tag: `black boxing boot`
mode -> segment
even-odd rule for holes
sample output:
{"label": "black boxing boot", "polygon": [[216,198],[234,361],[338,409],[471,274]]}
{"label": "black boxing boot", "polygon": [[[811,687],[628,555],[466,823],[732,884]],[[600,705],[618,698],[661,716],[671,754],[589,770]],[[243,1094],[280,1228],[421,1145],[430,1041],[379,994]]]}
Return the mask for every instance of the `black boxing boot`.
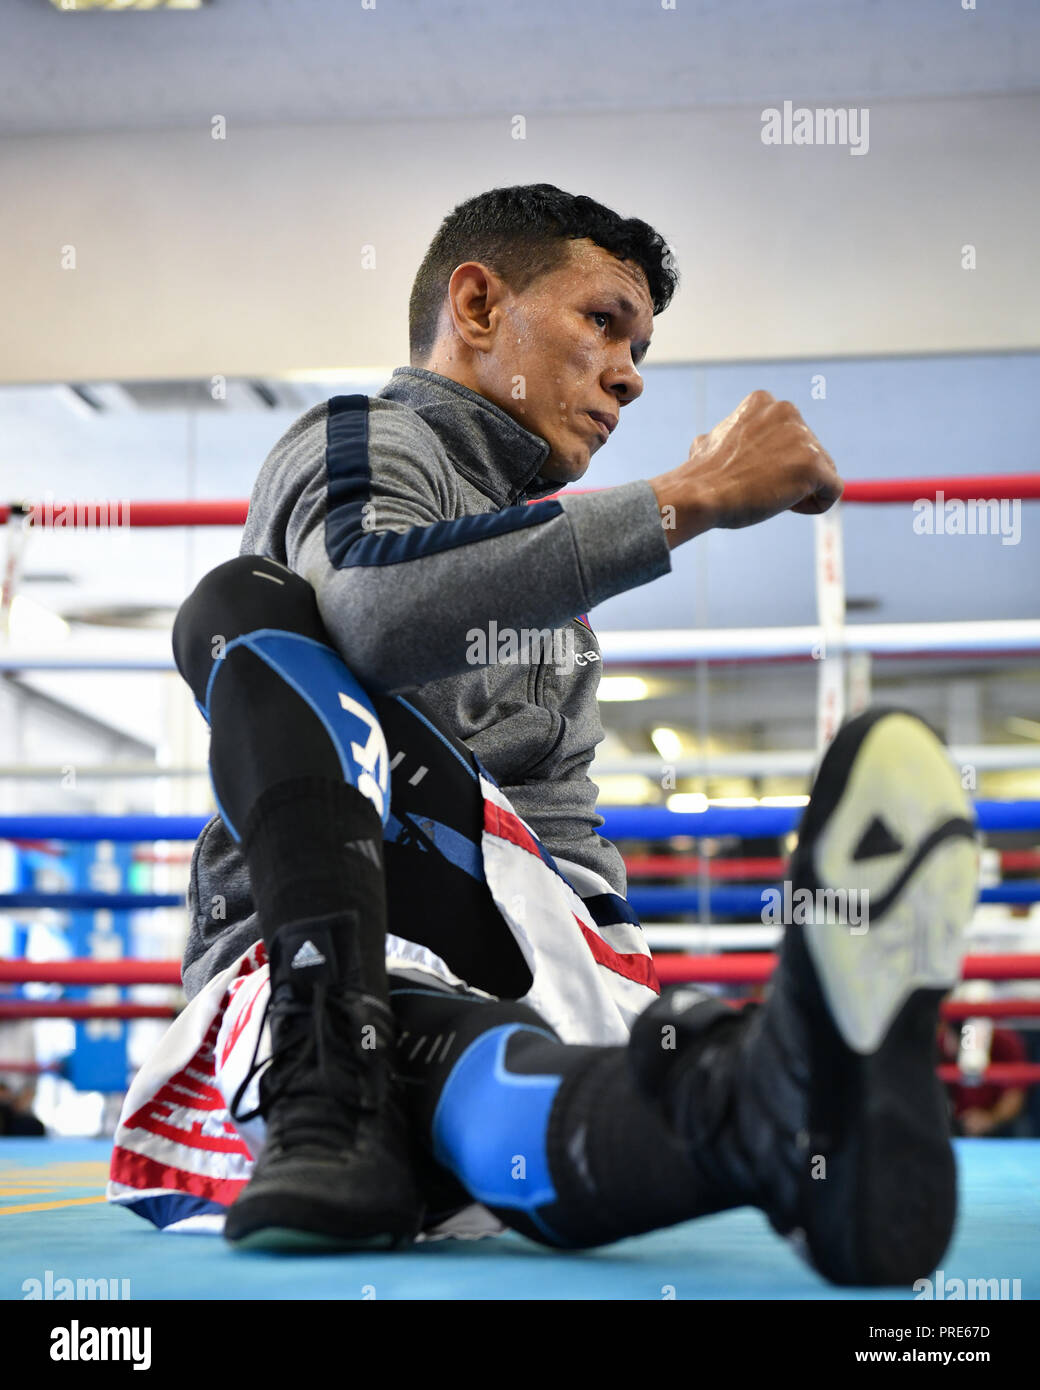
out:
{"label": "black boxing boot", "polygon": [[[266,1141],[251,1179],[227,1214],[225,1237],[239,1247],[273,1249],[389,1246],[414,1237],[422,1223],[422,1205],[415,1180],[415,1156],[393,1061],[397,1030],[386,1000],[343,984],[339,958],[345,924],[342,918],[320,918],[281,928],[271,946],[271,990],[268,1009],[272,1057],[259,1077],[260,1112],[265,1118]],[[254,1067],[231,1105],[232,1119],[252,1119],[239,1108]]]}
{"label": "black boxing boot", "polygon": [[[386,901],[381,818],[370,802],[352,787],[304,780],[272,788],[258,799],[242,835],[270,964],[270,1059],[256,1060],[265,1038],[261,1027],[252,1065],[229,1107],[233,1122],[263,1115],[267,1137],[252,1177],[228,1212],[224,1235],[235,1245],[264,1248],[386,1246],[414,1237],[422,1225],[423,1209],[416,1178],[415,1151],[393,1062],[397,1039],[385,965]],[[259,1105],[243,1114],[245,1093],[259,1071]],[[319,890],[324,901],[342,904],[332,912],[294,906],[319,902]]]}
{"label": "black boxing boot", "polygon": [[746,1204],[761,1207],[778,1233],[793,1238],[820,1274],[840,1285],[901,1285],[930,1274],[949,1245],[956,1215],[956,1178],[944,1092],[936,1073],[936,1037],[941,999],[959,978],[962,935],[976,902],[977,864],[973,811],[943,745],[923,721],[904,711],[875,709],[843,725],[823,760],[801,826],[791,869],[791,915],[767,1003],[737,1012],[693,989],[673,988],[637,1020],[628,1053],[643,1092],[655,1098],[704,1182],[697,1209],[708,1212]]}

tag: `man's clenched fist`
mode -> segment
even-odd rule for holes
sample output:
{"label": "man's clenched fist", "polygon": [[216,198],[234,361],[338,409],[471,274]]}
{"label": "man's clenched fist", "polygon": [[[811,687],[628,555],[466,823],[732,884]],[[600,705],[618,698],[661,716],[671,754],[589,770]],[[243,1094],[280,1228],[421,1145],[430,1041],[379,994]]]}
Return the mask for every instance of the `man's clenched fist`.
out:
{"label": "man's clenched fist", "polygon": [[743,528],[789,510],[809,515],[826,511],[840,498],[844,486],[831,459],[791,402],[777,401],[767,391],[755,391],[707,435],[697,436],[685,462],[676,469],[650,480],[658,497],[669,543],[672,547],[714,528]]}

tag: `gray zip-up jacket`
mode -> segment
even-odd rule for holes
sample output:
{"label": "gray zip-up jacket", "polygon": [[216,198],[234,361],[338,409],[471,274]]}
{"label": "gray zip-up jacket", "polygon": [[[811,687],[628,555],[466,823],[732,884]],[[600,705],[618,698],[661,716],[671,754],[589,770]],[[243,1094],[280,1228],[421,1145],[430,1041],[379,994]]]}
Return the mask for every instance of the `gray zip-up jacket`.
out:
{"label": "gray zip-up jacket", "polygon": [[[597,790],[586,771],[603,736],[596,697],[600,671],[598,642],[582,616],[607,598],[668,573],[670,554],[655,495],[648,481],[526,505],[560,488],[539,476],[550,447],[486,398],[447,378],[420,368],[400,367],[377,397],[337,397],[304,413],[273,448],[254,483],[240,553],[266,555],[300,573],[316,590],[320,613],[335,647],[362,684],[374,692],[417,691],[481,761],[551,853],[596,870],[622,896],[627,889],[623,862],[615,847],[598,835]],[[189,998],[260,936],[246,865],[218,816],[204,826],[192,857],[189,893],[190,929],[182,969]]]}

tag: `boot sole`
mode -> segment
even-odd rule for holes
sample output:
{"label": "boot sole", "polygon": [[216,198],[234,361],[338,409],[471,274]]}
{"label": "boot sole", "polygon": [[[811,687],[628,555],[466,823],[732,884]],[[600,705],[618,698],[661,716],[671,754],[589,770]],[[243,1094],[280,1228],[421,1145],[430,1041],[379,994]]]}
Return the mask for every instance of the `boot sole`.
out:
{"label": "boot sole", "polygon": [[390,1250],[410,1239],[406,1237],[382,1235],[365,1238],[322,1235],[285,1227],[272,1226],[259,1228],[247,1234],[230,1240],[235,1249],[276,1253],[339,1253],[377,1249]]}
{"label": "boot sole", "polygon": [[[424,1208],[416,1193],[413,1203],[404,1191],[388,1191],[385,1181],[378,1192],[372,1185],[372,1174],[353,1174],[345,1167],[297,1163],[283,1165],[278,1174],[264,1173],[249,1184],[228,1211],[223,1236],[234,1248],[279,1251],[345,1251],[392,1247],[412,1241],[423,1225]],[[330,1201],[330,1194],[352,1186],[355,1206]],[[369,1205],[363,1206],[362,1177],[368,1177]]]}
{"label": "boot sole", "polygon": [[[803,1177],[804,1236],[812,1262],[832,1282],[848,1285],[902,1285],[932,1272],[948,1246],[956,1219],[956,1178],[944,1089],[935,1072],[940,1001],[959,978],[964,932],[976,900],[978,863],[972,809],[943,745],[924,722],[904,712],[881,710],[842,729],[824,760],[801,829],[792,875],[795,888],[866,890],[867,919],[854,927],[826,920],[788,927],[783,951],[795,978],[807,984],[804,1000],[811,1020],[808,1149]],[[876,816],[900,844],[889,853],[856,859],[855,849]]]}
{"label": "boot sole", "polygon": [[411,1242],[422,1226],[421,1217],[417,1215],[404,1221],[399,1213],[385,1218],[382,1228],[367,1214],[359,1213],[353,1223],[342,1210],[325,1211],[309,1203],[302,1207],[298,1201],[287,1202],[284,1198],[274,1199],[266,1196],[256,1199],[257,1210],[236,1211],[237,1203],[229,1212],[224,1233],[226,1241],[237,1249],[283,1251],[341,1251],[391,1248]]}

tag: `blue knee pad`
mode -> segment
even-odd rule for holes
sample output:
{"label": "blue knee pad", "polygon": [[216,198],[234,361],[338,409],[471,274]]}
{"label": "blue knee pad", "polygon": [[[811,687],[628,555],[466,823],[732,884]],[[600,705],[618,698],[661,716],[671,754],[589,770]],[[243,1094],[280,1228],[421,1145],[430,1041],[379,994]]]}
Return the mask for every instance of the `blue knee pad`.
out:
{"label": "blue knee pad", "polygon": [[[357,789],[376,807],[385,830],[390,812],[389,758],[386,742],[376,711],[363,687],[334,650],[308,636],[270,628],[256,630],[229,641],[224,658],[239,646],[250,649],[286,682],[321,720],[337,753],[344,781]],[[207,722],[213,686],[224,661],[215,658],[206,688],[206,706],[197,705]]]}
{"label": "blue knee pad", "polygon": [[485,1031],[462,1053],[442,1089],[433,1120],[434,1157],[463,1183],[474,1199],[491,1208],[519,1209],[537,1222],[535,1211],[556,1201],[556,1193],[549,1168],[546,1140],[549,1116],[563,1077],[510,1072],[505,1061],[509,1039],[519,1031],[558,1042],[554,1034],[513,1022]]}

